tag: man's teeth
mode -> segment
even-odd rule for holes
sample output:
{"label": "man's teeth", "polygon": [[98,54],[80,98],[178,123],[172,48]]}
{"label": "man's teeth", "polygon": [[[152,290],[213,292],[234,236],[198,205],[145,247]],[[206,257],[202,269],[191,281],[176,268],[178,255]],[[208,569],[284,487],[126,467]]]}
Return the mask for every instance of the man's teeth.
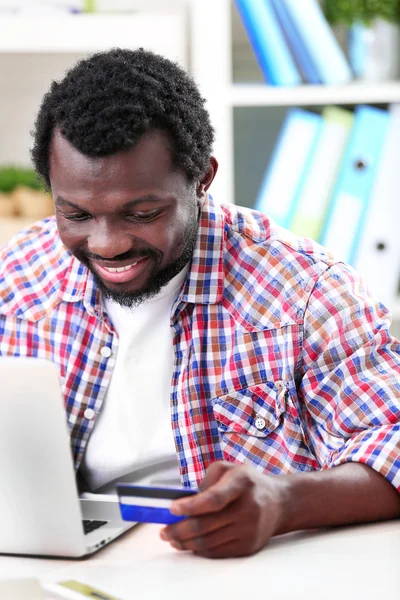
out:
{"label": "man's teeth", "polygon": [[137,264],[137,262],[136,262],[124,267],[118,268],[110,268],[102,267],[104,268],[111,273],[115,273],[127,271],[128,270]]}

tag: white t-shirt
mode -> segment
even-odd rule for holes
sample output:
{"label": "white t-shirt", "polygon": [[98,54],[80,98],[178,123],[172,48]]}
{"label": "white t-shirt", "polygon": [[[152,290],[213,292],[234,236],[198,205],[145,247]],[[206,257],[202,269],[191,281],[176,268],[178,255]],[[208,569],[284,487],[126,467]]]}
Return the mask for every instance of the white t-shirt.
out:
{"label": "white t-shirt", "polygon": [[119,344],[115,367],[101,413],[88,442],[81,466],[81,472],[90,490],[97,490],[111,481],[141,469],[154,474],[167,463],[173,468],[173,480],[179,483],[179,471],[171,424],[170,409],[170,393],[174,362],[173,339],[173,330],[170,325],[171,307],[179,292],[187,273],[186,267],[163,288],[157,296],[135,308],[123,307],[109,300],[104,300],[105,308],[119,336]]}

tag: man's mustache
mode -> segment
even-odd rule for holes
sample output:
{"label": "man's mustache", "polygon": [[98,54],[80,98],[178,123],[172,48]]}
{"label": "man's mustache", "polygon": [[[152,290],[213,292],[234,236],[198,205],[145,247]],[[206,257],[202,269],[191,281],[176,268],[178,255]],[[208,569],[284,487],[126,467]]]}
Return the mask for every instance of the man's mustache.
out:
{"label": "man's mustache", "polygon": [[[131,251],[115,256],[111,259],[106,259],[108,260],[118,262],[123,261],[132,260],[149,257],[153,258],[157,258],[159,253],[153,249],[146,249],[138,251]],[[104,257],[90,253],[80,253],[80,258],[85,260],[86,262],[91,261],[103,261]]]}

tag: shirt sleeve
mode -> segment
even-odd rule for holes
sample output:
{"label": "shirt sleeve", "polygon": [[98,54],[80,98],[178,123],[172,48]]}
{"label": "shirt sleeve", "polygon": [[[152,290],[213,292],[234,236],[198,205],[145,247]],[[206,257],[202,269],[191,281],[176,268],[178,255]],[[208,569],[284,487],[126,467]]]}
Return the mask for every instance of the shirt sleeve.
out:
{"label": "shirt sleeve", "polygon": [[329,268],[318,280],[310,296],[304,319],[304,334],[298,393],[304,410],[303,417],[309,443],[323,470],[348,462],[360,462],[379,472],[400,491],[400,343],[389,334],[390,314],[386,308],[369,295],[362,281],[351,268],[341,263],[337,263]]}

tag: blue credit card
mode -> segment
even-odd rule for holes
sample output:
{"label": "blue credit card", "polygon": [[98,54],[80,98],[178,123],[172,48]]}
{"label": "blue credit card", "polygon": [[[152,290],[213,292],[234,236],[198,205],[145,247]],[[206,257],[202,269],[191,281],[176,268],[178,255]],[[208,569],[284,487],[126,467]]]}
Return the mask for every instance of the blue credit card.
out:
{"label": "blue credit card", "polygon": [[116,487],[119,499],[120,510],[122,519],[128,521],[167,524],[171,524],[185,519],[187,517],[173,515],[170,511],[170,506],[174,500],[196,494],[198,490],[193,490],[182,488],[143,486],[133,484],[117,483]]}

